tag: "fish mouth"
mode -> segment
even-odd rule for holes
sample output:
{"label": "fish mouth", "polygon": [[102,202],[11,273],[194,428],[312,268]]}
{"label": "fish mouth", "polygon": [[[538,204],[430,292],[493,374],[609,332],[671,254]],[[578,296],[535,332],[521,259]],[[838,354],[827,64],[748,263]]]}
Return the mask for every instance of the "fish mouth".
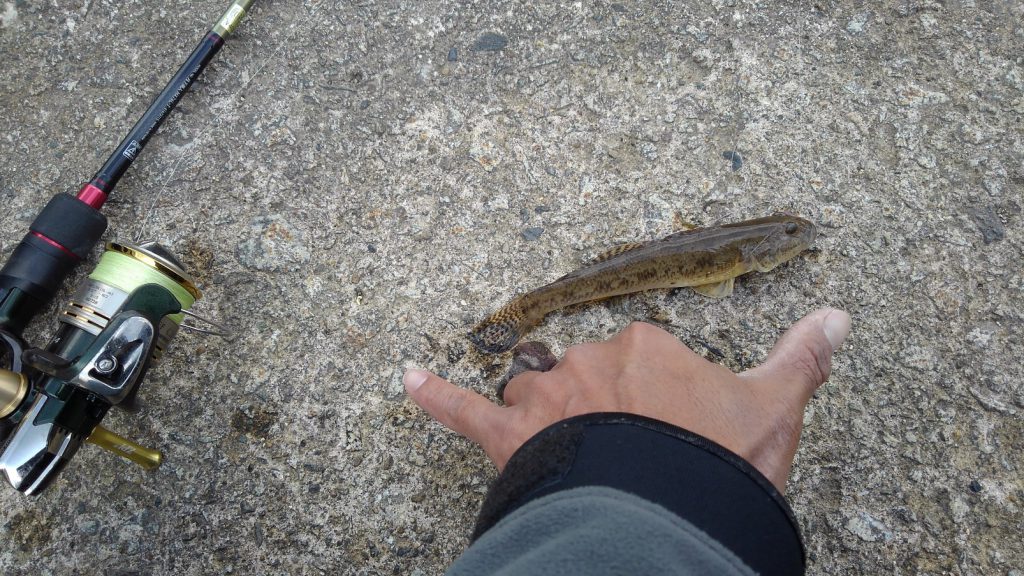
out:
{"label": "fish mouth", "polygon": [[818,231],[816,225],[810,221],[806,221],[806,230],[804,234],[805,244],[803,248],[804,250],[811,247],[816,239],[818,235]]}

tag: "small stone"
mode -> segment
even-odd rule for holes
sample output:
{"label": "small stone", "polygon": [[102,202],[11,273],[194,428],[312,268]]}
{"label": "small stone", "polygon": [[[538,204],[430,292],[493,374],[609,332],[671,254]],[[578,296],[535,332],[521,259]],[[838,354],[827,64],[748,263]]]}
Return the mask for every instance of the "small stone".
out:
{"label": "small stone", "polygon": [[578,184],[579,193],[578,200],[580,205],[586,205],[591,200],[596,189],[592,176],[585,174],[580,177]]}
{"label": "small stone", "polygon": [[975,493],[980,493],[983,489],[982,484],[977,480],[972,480],[969,486],[970,490]]}
{"label": "small stone", "polygon": [[531,227],[522,231],[521,235],[525,240],[530,241],[534,241],[538,240],[544,231],[544,227]]}
{"label": "small stone", "polygon": [[82,521],[77,523],[77,526],[80,533],[87,536],[91,536],[98,533],[100,525],[99,521],[92,519]]}
{"label": "small stone", "polygon": [[974,220],[983,237],[983,241],[985,245],[1001,240],[1005,237],[1005,229],[998,215],[991,206],[973,206],[967,210]]}
{"label": "small stone", "polygon": [[395,539],[394,551],[397,556],[401,558],[415,556],[417,551],[417,547],[416,543],[408,539],[402,538]]}
{"label": "small stone", "polygon": [[847,530],[867,542],[874,542],[879,541],[888,542],[894,538],[894,534],[880,521],[865,512],[858,512],[856,515],[850,518],[846,525]]}
{"label": "small stone", "polygon": [[980,349],[985,349],[991,346],[993,338],[996,334],[998,330],[998,326],[990,323],[987,323],[971,328],[966,337],[967,342]]}
{"label": "small stone", "polygon": [[377,252],[377,248],[372,244],[367,244],[367,251],[370,253],[375,253]]}
{"label": "small stone", "polygon": [[546,168],[545,166],[545,171],[548,175],[553,176],[557,176],[557,172],[554,167],[548,166]]}
{"label": "small stone", "polygon": [[639,145],[638,149],[641,156],[645,159],[651,161],[655,161],[658,157],[658,153],[657,146],[650,142],[644,142]]}
{"label": "small stone", "polygon": [[551,211],[551,208],[545,205],[537,205],[534,209],[535,214],[540,214]]}
{"label": "small stone", "polygon": [[917,107],[940,104],[948,102],[950,98],[947,94],[940,92],[927,90],[915,85],[908,85],[898,89],[896,95],[898,104],[904,106]]}
{"label": "small stone", "polygon": [[743,164],[743,160],[742,155],[738,152],[727,150],[722,153],[723,158],[732,162],[732,171],[737,171],[741,169]]}
{"label": "small stone", "polygon": [[869,16],[867,13],[861,13],[854,16],[848,23],[846,29],[851,34],[858,34],[863,32],[868,22]]}
{"label": "small stone", "polygon": [[154,511],[149,509],[142,511],[139,515],[139,522],[145,533],[151,536],[154,536],[160,533],[161,529],[161,524]]}
{"label": "small stone", "polygon": [[447,55],[447,62],[454,62],[458,61],[458,51],[457,47],[452,47],[449,51]]}
{"label": "small stone", "polygon": [[959,524],[965,522],[970,513],[970,508],[968,503],[958,494],[951,495],[949,506],[950,514],[954,523]]}
{"label": "small stone", "polygon": [[499,147],[491,140],[484,138],[474,138],[470,145],[469,156],[474,160],[487,172],[493,171],[502,162],[501,151]]}
{"label": "small stone", "polygon": [[364,109],[363,110],[367,109],[370,105],[370,101],[365,99],[361,101],[360,101],[359,105],[360,109]]}
{"label": "small stone", "polygon": [[485,51],[490,52],[499,51],[505,48],[508,43],[508,39],[504,36],[500,34],[492,32],[486,32],[476,39],[470,50],[477,51]]}
{"label": "small stone", "polygon": [[304,232],[278,215],[258,217],[252,221],[247,238],[238,244],[235,251],[239,263],[248,268],[257,270],[278,272],[289,269],[296,269],[300,266],[309,262],[311,254],[306,245]]}
{"label": "small stone", "polygon": [[143,545],[149,541],[143,538],[143,530],[141,526],[137,524],[126,524],[119,529],[116,535],[117,541],[124,546],[122,549],[125,553],[132,555],[139,553],[142,549]]}
{"label": "small stone", "polygon": [[257,438],[264,439],[269,438],[271,430],[278,419],[278,413],[267,410],[261,406],[244,405],[235,409],[230,421],[233,429],[244,434],[249,434]]}
{"label": "small stone", "polygon": [[19,13],[18,15],[17,7],[21,6],[21,3],[9,2],[5,2],[4,11],[0,13],[0,28],[6,28],[14,26],[18,19]]}

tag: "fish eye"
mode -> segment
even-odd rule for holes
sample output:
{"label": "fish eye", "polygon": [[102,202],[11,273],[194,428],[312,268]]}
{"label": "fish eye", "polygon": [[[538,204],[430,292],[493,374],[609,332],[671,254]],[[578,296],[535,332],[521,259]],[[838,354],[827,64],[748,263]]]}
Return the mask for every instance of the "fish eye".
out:
{"label": "fish eye", "polygon": [[798,225],[794,222],[790,222],[785,225],[784,230],[786,234],[791,235],[796,233],[798,229]]}

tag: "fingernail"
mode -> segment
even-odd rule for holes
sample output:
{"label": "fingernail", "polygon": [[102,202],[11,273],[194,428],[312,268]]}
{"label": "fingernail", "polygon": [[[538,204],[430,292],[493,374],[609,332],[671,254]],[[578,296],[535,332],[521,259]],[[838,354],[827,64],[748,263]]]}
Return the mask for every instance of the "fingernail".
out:
{"label": "fingernail", "polygon": [[427,371],[416,369],[408,369],[403,376],[403,382],[407,393],[413,393],[429,378],[429,374]]}
{"label": "fingernail", "polygon": [[851,320],[849,315],[845,312],[841,310],[832,310],[823,320],[822,328],[826,337],[832,346],[833,351],[837,350],[846,338],[850,330]]}

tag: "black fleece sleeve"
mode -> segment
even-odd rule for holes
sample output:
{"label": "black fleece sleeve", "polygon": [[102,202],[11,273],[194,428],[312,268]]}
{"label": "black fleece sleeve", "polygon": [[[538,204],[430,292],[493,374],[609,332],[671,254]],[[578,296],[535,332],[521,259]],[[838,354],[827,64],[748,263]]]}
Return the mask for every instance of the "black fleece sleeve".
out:
{"label": "black fleece sleeve", "polygon": [[666,508],[710,536],[756,572],[765,575],[791,575],[804,573],[804,550],[797,522],[783,497],[766,478],[742,458],[706,438],[664,422],[625,413],[600,413],[580,416],[554,424],[534,436],[513,455],[487,495],[472,537],[474,541],[507,515],[530,502],[553,493],[583,487],[608,487],[631,494]]}

